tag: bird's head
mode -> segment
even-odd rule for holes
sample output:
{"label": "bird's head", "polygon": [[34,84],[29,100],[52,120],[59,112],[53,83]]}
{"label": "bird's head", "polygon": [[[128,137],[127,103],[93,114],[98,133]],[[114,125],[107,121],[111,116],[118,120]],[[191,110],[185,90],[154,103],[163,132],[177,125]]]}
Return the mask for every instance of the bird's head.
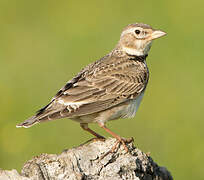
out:
{"label": "bird's head", "polygon": [[166,33],[160,30],[156,30],[154,29],[150,26],[146,24],[138,23],[134,24],[131,24],[124,28],[123,33],[122,31],[120,39],[119,44],[118,44],[121,50],[130,55],[139,56],[147,55],[150,48],[153,40],[163,36],[167,34]]}

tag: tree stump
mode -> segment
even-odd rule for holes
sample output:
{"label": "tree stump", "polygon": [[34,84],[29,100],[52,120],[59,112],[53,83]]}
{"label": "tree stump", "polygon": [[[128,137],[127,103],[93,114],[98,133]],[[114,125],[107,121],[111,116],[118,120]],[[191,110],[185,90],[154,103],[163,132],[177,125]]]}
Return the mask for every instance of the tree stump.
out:
{"label": "tree stump", "polygon": [[127,145],[129,152],[127,153],[122,145],[119,145],[115,152],[110,152],[111,149],[116,142],[116,139],[109,138],[104,141],[94,140],[74,148],[63,151],[61,154],[42,154],[37,156],[25,163],[22,169],[21,175],[15,170],[8,171],[6,170],[0,170],[0,180],[171,180],[173,179],[171,175],[165,167],[161,167],[156,164],[149,155],[136,148],[132,142],[128,143]]}

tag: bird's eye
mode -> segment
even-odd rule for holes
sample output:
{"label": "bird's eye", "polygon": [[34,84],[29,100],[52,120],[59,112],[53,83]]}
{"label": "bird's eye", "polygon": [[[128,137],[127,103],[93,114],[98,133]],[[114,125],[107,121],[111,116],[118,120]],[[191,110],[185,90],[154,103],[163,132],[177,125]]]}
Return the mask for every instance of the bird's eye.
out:
{"label": "bird's eye", "polygon": [[137,35],[140,34],[140,30],[135,30],[135,32]]}

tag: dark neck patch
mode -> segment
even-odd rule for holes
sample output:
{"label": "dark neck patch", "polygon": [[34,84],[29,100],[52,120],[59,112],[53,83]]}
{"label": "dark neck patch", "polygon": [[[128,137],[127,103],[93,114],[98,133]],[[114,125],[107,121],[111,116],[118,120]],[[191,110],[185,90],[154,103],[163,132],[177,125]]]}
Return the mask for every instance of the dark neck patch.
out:
{"label": "dark neck patch", "polygon": [[130,56],[130,60],[138,61],[143,62],[145,61],[148,55],[148,54],[140,56],[132,55],[128,55]]}

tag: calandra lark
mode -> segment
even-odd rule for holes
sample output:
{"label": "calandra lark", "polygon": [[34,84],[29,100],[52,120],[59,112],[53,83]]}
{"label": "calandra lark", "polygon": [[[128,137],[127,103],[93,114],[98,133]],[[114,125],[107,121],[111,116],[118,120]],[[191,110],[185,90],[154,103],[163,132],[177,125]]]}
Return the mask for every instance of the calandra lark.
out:
{"label": "calandra lark", "polygon": [[99,126],[116,138],[119,142],[123,144],[125,149],[127,150],[124,140],[105,126],[107,121],[122,118],[129,118],[134,117],[142,99],[148,82],[149,76],[146,60],[153,40],[166,35],[166,33],[160,30],[156,30],[147,24],[137,23],[135,24],[131,24],[124,28],[120,37],[120,39],[115,48],[107,55],[95,62],[90,64],[79,72],[72,80],[68,81],[66,85],[57,92],[56,96],[52,99],[50,103],[41,109],[32,117],[17,126],[26,128],[38,123],[63,118],[68,118],[78,122],[82,128],[98,138],[104,138],[92,130],[88,126],[89,123],[98,123]]}

